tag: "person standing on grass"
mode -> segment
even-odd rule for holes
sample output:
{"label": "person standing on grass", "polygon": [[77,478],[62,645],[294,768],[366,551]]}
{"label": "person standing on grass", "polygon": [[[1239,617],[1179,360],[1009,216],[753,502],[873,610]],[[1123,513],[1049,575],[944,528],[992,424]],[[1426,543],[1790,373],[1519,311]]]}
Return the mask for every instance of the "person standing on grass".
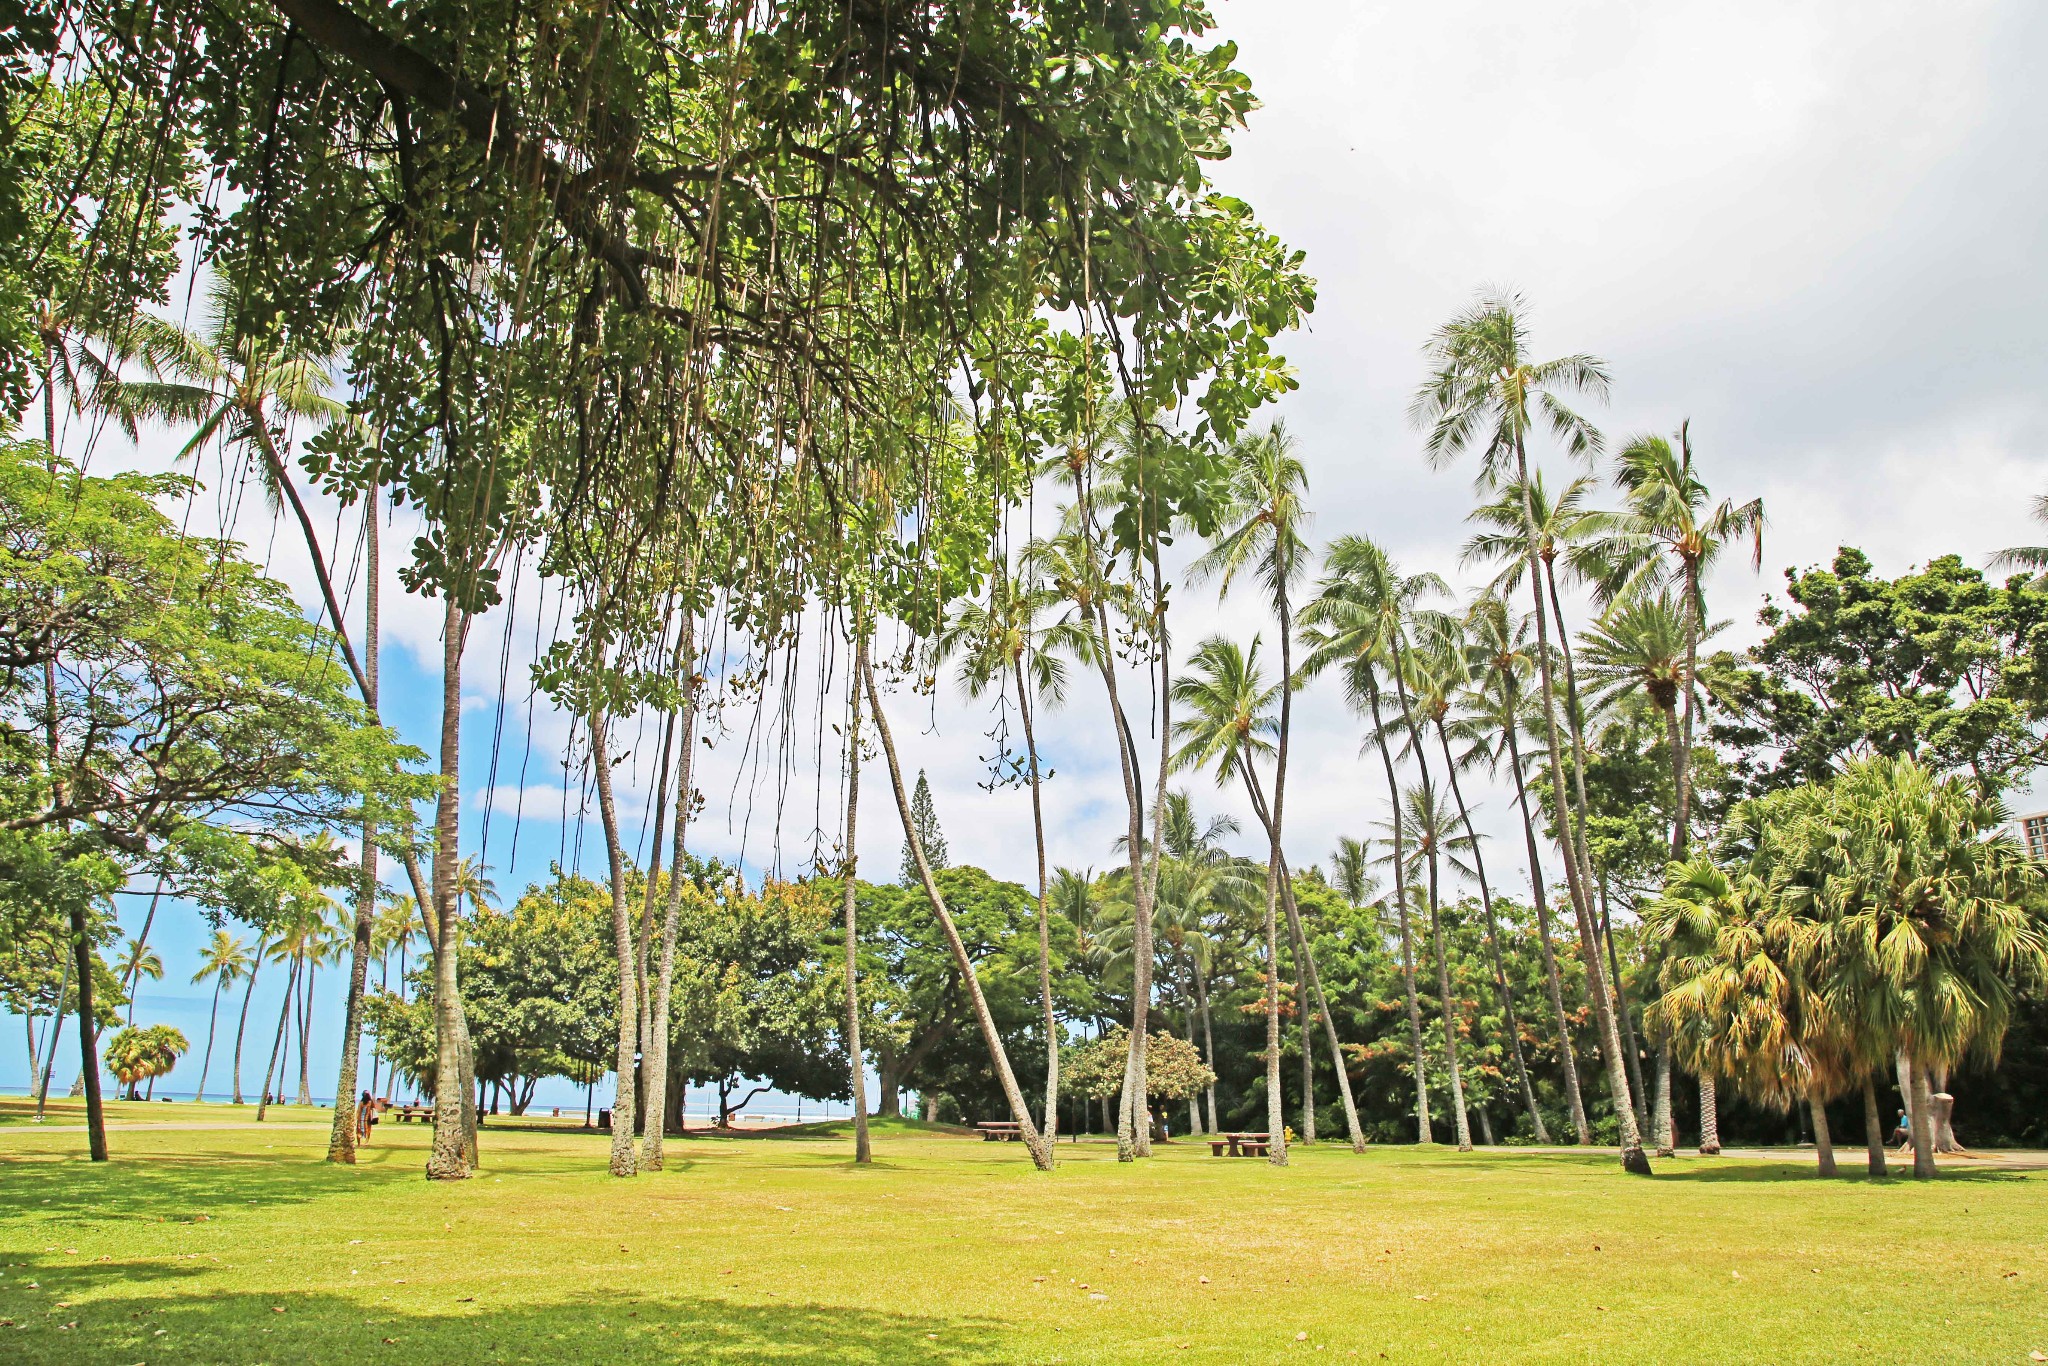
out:
{"label": "person standing on grass", "polygon": [[366,1090],[362,1094],[357,1106],[355,1119],[358,1143],[368,1143],[371,1127],[376,1121],[375,1103],[370,1093]]}

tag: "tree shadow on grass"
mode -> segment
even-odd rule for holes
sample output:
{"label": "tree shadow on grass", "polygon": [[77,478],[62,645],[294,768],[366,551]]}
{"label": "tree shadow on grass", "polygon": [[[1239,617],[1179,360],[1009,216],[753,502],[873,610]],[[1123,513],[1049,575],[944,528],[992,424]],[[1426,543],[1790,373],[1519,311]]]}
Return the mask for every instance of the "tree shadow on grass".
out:
{"label": "tree shadow on grass", "polygon": [[[584,1295],[544,1304],[517,1303],[495,1308],[488,1290],[432,1313],[325,1293],[217,1293],[198,1288],[133,1294],[144,1283],[195,1274],[176,1267],[143,1262],[69,1267],[36,1265],[0,1289],[0,1338],[9,1362],[328,1362],[389,1359],[411,1362],[594,1363],[943,1363],[947,1366],[992,1366],[1024,1359],[1005,1343],[1005,1326],[990,1320],[890,1314],[816,1304],[761,1305],[665,1293]],[[28,1278],[39,1282],[40,1290],[16,1289]]]}
{"label": "tree shadow on grass", "polygon": [[[1853,1166],[1842,1162],[1834,1177],[1821,1178],[1813,1164],[1784,1161],[1763,1161],[1740,1163],[1715,1162],[1711,1165],[1657,1171],[1652,1180],[1680,1182],[1754,1184],[1822,1181],[1890,1185],[1914,1184],[1910,1162],[1893,1165],[1884,1178],[1872,1177],[1860,1160]],[[2027,1181],[2031,1173],[2014,1170],[1976,1170],[1945,1168],[1939,1170],[1936,1182],[1998,1183]]]}

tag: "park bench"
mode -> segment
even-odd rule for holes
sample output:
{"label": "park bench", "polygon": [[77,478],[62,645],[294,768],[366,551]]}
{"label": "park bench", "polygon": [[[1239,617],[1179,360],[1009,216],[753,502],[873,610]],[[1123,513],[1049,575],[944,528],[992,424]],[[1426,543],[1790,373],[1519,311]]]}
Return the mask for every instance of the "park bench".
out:
{"label": "park bench", "polygon": [[1209,1140],[1212,1156],[1253,1157],[1268,1156],[1270,1136],[1268,1132],[1232,1132],[1213,1135]]}
{"label": "park bench", "polygon": [[1021,1125],[1013,1121],[983,1121],[976,1126],[986,1141],[1012,1141],[1021,1139]]}

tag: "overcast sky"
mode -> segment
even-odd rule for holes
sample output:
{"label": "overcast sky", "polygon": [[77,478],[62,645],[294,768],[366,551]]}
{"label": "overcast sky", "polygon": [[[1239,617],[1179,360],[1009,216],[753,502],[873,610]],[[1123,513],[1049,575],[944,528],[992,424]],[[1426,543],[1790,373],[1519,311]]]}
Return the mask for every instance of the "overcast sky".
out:
{"label": "overcast sky", "polygon": [[[1264,103],[1217,178],[1306,256],[1320,299],[1309,329],[1283,343],[1302,385],[1278,410],[1297,434],[1310,475],[1315,540],[1361,531],[1386,542],[1407,568],[1456,573],[1470,471],[1430,473],[1403,415],[1428,333],[1488,284],[1525,294],[1539,354],[1590,351],[1610,362],[1615,400],[1594,417],[1613,438],[1691,421],[1701,471],[1717,495],[1765,498],[1770,519],[1763,575],[1730,564],[1711,586],[1713,610],[1748,640],[1761,594],[1847,542],[1865,548],[1888,575],[1947,551],[1980,565],[1998,547],[2036,538],[2026,501],[2048,487],[2048,226],[2048,109],[2029,79],[2048,43],[2048,8],[2022,0],[1931,5],[1889,0],[1662,7],[1618,3],[1369,5],[1321,0],[1224,0],[1218,13]],[[538,708],[529,749],[523,679],[538,598],[521,601],[509,657],[495,622],[471,645],[465,734],[466,846],[478,848],[486,809],[499,890],[511,896],[574,842],[576,795],[558,767],[565,725]],[[948,683],[931,704],[899,700],[895,722],[908,766],[929,769],[953,857],[1023,882],[1030,871],[1029,803],[1016,791],[982,791],[989,718]],[[1302,701],[1289,807],[1291,857],[1306,865],[1383,814],[1382,786],[1358,756],[1360,728],[1325,684]],[[1100,689],[1081,679],[1066,710],[1043,723],[1057,774],[1047,792],[1055,863],[1106,867],[1122,806]],[[700,849],[771,859],[777,804],[771,763],[750,787],[739,767],[747,717],[706,762]],[[406,602],[386,587],[394,718],[422,747],[432,744],[438,614]],[[203,927],[181,909],[158,921],[169,981],[145,989],[143,1014],[204,1036],[205,997],[186,985]],[[1251,600],[1217,605],[1210,590],[1183,590],[1175,611],[1183,650],[1211,631],[1272,633]],[[877,772],[863,802],[863,872],[893,878],[901,837]],[[800,872],[811,848],[817,782],[800,757],[781,825],[783,867]],[[266,526],[243,531],[295,583],[306,579],[288,535],[271,540]],[[1512,891],[1523,876],[1515,846],[1496,839],[1493,865]],[[1504,800],[1480,783],[1481,824],[1507,834]],[[1206,808],[1241,810],[1199,777],[1190,783]],[[826,826],[838,783],[836,751],[827,753]],[[508,658],[507,713],[498,712],[500,659]],[[808,700],[799,707],[801,749],[812,745]],[[602,866],[592,828],[582,863]]]}

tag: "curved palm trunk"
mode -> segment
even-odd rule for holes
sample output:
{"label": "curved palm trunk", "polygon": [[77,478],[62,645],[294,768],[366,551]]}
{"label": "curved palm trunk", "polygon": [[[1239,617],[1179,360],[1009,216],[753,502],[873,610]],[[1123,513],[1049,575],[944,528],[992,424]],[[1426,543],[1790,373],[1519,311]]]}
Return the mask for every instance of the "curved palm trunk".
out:
{"label": "curved palm trunk", "polygon": [[1505,970],[1499,932],[1480,846],[1457,776],[1457,766],[1440,716],[1436,727],[1453,795],[1474,861],[1486,926],[1486,938],[1497,988],[1501,995],[1504,1017],[1515,1074],[1536,1142],[1547,1145],[1549,1137],[1534,1095],[1524,1057],[1512,990]]}
{"label": "curved palm trunk", "polygon": [[1565,782],[1548,639],[1549,633],[1542,581],[1543,566],[1538,551],[1540,536],[1534,513],[1525,447],[1518,431],[1516,438],[1516,454],[1523,505],[1530,585],[1535,604],[1546,741],[1553,791],[1558,797],[1560,832],[1566,858],[1568,884],[1584,947],[1589,986],[1600,1027],[1611,1092],[1620,1128],[1620,1153],[1625,1171],[1648,1176],[1650,1169],[1636,1121],[1618,1033],[1599,958],[1599,942],[1580,857],[1582,842],[1570,814]]}
{"label": "curved palm trunk", "polygon": [[160,874],[155,885],[142,927],[137,939],[132,963],[123,988],[128,996],[126,1024],[132,1027],[144,955],[164,884],[164,876]]}
{"label": "curved palm trunk", "polygon": [[[643,1051],[647,1093],[642,1122],[644,1134],[640,1163],[644,1170],[662,1170],[664,1163],[663,1142],[667,1123],[672,994],[676,944],[687,850],[687,826],[693,800],[693,768],[696,710],[696,686],[694,680],[694,620],[686,624],[682,664],[692,681],[687,685],[674,802],[674,832],[658,962],[656,967],[650,1036]],[[857,1037],[852,1040],[858,1069]]]}
{"label": "curved palm trunk", "polygon": [[1624,975],[1618,963],[1617,941],[1612,928],[1608,878],[1603,870],[1595,884],[1598,898],[1596,924],[1606,956],[1615,1005],[1626,1051],[1625,1062],[1635,1104],[1634,1113],[1639,1129],[1646,1134],[1650,1131],[1649,1104],[1650,1090],[1645,1082],[1641,1067],[1641,1058],[1644,1050],[1639,1040],[1635,1024],[1636,1012],[1631,1003]]}
{"label": "curved palm trunk", "polygon": [[[1290,868],[1283,854],[1280,861],[1282,903],[1287,913],[1291,938],[1301,962],[1306,968],[1308,999],[1313,1001],[1315,1013],[1321,1020],[1336,1069],[1340,1095],[1347,1123],[1347,1135],[1354,1152],[1364,1152],[1365,1140],[1358,1118],[1355,1098],[1344,1062],[1344,1055],[1329,1008],[1312,947],[1307,942],[1292,885]],[[1307,1020],[1304,1016],[1304,1048],[1307,1048]]]}
{"label": "curved palm trunk", "polygon": [[[1048,896],[1048,867],[1042,809],[1042,787],[1030,698],[1021,655],[1013,659],[1013,672],[1026,744],[1037,872],[1037,924],[1039,940],[1039,981],[1046,1037],[1046,1076],[1043,1112],[1045,1141],[1049,1148],[1056,1140],[1058,1126],[1059,1032],[1050,966],[1050,942]],[[1156,880],[1158,838],[1154,840],[1154,875]]]}
{"label": "curved palm trunk", "polygon": [[617,823],[608,740],[608,718],[603,706],[592,707],[587,719],[591,761],[599,802],[600,819],[606,848],[611,887],[612,925],[621,992],[614,1066],[616,1081],[609,1170],[613,1176],[626,1177],[638,1174],[634,1142],[637,1094],[636,1057],[639,1038],[634,927],[625,887],[625,861]]}
{"label": "curved palm trunk", "polygon": [[216,1035],[218,1006],[222,983],[220,975],[216,972],[215,985],[211,998],[207,1042],[202,1062],[202,1070],[195,1093],[195,1103],[203,1103],[205,1086],[210,1069],[210,1058]]}
{"label": "curved palm trunk", "polygon": [[1547,897],[1538,844],[1517,742],[1512,721],[1507,730],[1508,750],[1525,837],[1533,902],[1537,917],[1540,952],[1564,1070],[1568,1102],[1578,1144],[1590,1145],[1592,1137],[1584,1106],[1569,1023],[1562,997],[1561,976],[1555,955]]}
{"label": "curved palm trunk", "polygon": [[1390,797],[1392,845],[1406,1010],[1410,1029],[1411,1056],[1416,1088],[1416,1114],[1419,1144],[1433,1142],[1425,1064],[1425,1050],[1416,984],[1404,838],[1404,828],[1398,780],[1382,719],[1377,686],[1367,687],[1375,738],[1383,761]]}
{"label": "curved palm trunk", "polygon": [[1818,1093],[1810,1092],[1806,1098],[1815,1138],[1818,1176],[1829,1179],[1837,1174],[1837,1166],[1824,1103]]}
{"label": "curved palm trunk", "polygon": [[[857,956],[857,817],[859,798],[860,733],[859,679],[855,679],[848,739],[848,765],[842,898],[846,1008],[846,1037],[850,1066],[850,1092],[857,1164],[870,1164],[872,1157],[867,1111],[864,1056],[861,1044]],[[1041,892],[1040,908],[1042,917],[1045,903]]]}
{"label": "curved palm trunk", "polygon": [[1035,1166],[1050,1171],[1055,1157],[1034,1122],[1010,1064],[972,962],[933,877],[910,807],[891,733],[863,643],[857,650],[859,667],[888,768],[899,817],[923,886],[946,938],[956,968],[966,989],[1000,1084]]}
{"label": "curved palm trunk", "polygon": [[249,977],[245,991],[245,1000],[240,1012],[234,1046],[232,1066],[232,1104],[241,1105],[245,1103],[240,1083],[240,1064],[255,982],[262,963],[267,942],[264,936],[259,935],[251,964]]}
{"label": "curved palm trunk", "polygon": [[272,1051],[266,1066],[262,1091],[256,1116],[258,1122],[264,1122],[272,1094],[272,1084],[284,1042],[291,1009],[299,980],[301,963],[295,956],[288,976],[287,989],[284,995]]}

